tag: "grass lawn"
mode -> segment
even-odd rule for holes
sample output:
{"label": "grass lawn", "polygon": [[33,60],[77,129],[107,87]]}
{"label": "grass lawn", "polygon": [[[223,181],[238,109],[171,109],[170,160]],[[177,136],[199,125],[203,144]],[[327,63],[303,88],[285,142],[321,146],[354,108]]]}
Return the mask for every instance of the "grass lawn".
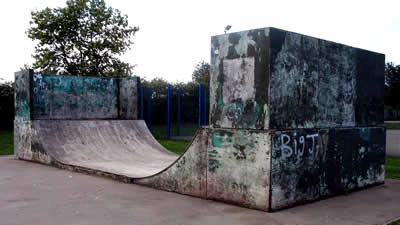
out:
{"label": "grass lawn", "polygon": [[400,225],[400,220],[396,220],[398,221],[395,221],[387,225]]}
{"label": "grass lawn", "polygon": [[[196,132],[198,128],[198,126],[199,125],[190,123],[180,124],[180,136],[193,136]],[[151,132],[155,138],[160,139],[165,139],[167,136],[167,125],[151,125]],[[171,124],[170,133],[171,136],[176,136],[177,134],[177,128],[176,124]]]}
{"label": "grass lawn", "polygon": [[180,140],[174,140],[158,139],[158,142],[167,149],[180,155],[181,154],[186,150],[186,148],[190,143],[190,141]]}
{"label": "grass lawn", "polygon": [[387,129],[400,129],[400,123],[386,122],[384,124]]}
{"label": "grass lawn", "polygon": [[385,173],[385,178],[393,179],[397,179],[400,180],[400,158],[390,157],[386,157],[386,162],[385,169],[386,175]]}
{"label": "grass lawn", "polygon": [[0,155],[8,155],[13,154],[13,132],[11,131],[0,131]]}

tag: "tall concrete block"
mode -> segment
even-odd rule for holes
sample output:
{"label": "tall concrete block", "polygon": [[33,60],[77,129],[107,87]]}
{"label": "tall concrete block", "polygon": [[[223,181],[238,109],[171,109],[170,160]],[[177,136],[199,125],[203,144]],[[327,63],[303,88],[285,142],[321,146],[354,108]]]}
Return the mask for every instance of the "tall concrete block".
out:
{"label": "tall concrete block", "polygon": [[[210,123],[212,131],[208,157],[207,192],[209,198],[232,202],[264,210],[276,210],[359,189],[384,182],[385,144],[385,131],[383,123],[384,55],[340,44],[274,28],[257,29],[215,36],[211,39]],[[241,160],[235,156],[235,149],[242,149],[237,146],[243,146],[240,156],[255,152],[265,152],[253,160]],[[253,137],[264,137],[266,146],[262,149],[259,145],[261,139]],[[237,144],[228,144],[231,137],[236,137]],[[246,193],[238,192],[234,183],[241,187]],[[260,199],[268,204],[259,204],[251,199]],[[265,186],[256,183],[256,181],[268,181]],[[228,135],[213,135],[227,130]],[[252,135],[245,135],[251,131]]]}
{"label": "tall concrete block", "polygon": [[260,129],[317,128],[366,126],[383,125],[383,111],[384,55],[332,42],[274,28],[265,28],[211,37],[211,69],[210,124],[214,127]]}

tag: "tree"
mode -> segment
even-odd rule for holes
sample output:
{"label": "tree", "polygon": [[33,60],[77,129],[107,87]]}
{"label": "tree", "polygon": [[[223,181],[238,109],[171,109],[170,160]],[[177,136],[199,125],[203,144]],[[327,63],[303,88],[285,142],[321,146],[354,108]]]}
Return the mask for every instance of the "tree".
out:
{"label": "tree", "polygon": [[210,64],[204,61],[201,61],[203,62],[199,62],[196,66],[195,69],[192,74],[192,81],[194,81],[206,86],[207,87],[209,87],[210,79]]}
{"label": "tree", "polygon": [[385,68],[385,85],[388,87],[390,87],[397,84],[398,83],[400,83],[400,65],[395,66],[393,62],[388,62],[390,63],[386,63]]}
{"label": "tree", "polygon": [[144,80],[146,79],[141,79],[141,85],[148,88],[151,88],[152,98],[159,99],[167,96],[168,83],[169,82],[164,79],[159,77],[155,77],[157,78],[154,78],[150,81]]}
{"label": "tree", "polygon": [[117,57],[127,51],[133,43],[131,39],[138,30],[138,27],[132,27],[128,25],[128,20],[126,15],[121,15],[120,11],[106,6],[104,0],[67,0],[66,7],[62,8],[47,9],[31,12],[32,19],[30,22],[31,26],[27,32],[29,39],[39,41],[35,49],[33,69],[41,73],[48,73],[99,76],[126,76],[131,75],[133,66],[128,63],[122,61]]}
{"label": "tree", "polygon": [[400,108],[400,65],[395,66],[392,62],[385,64],[385,105],[389,106],[393,108]]}

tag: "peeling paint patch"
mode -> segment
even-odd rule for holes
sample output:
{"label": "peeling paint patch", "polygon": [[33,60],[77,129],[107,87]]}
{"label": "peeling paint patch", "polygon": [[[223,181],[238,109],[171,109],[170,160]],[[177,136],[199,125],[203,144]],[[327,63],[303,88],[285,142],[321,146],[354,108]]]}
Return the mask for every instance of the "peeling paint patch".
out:
{"label": "peeling paint patch", "polygon": [[267,124],[264,108],[268,101],[268,68],[267,41],[269,32],[264,29],[259,29],[218,36],[212,38],[211,78],[210,101],[211,117],[211,123],[214,127],[231,128],[262,129]]}

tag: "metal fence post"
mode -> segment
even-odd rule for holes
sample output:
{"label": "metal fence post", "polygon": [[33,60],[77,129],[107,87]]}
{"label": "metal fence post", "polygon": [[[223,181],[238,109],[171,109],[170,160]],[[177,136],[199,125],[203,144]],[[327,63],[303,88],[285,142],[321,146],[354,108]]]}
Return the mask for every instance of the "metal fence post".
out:
{"label": "metal fence post", "polygon": [[170,139],[170,84],[168,84],[168,91],[167,106],[167,139]]}
{"label": "metal fence post", "polygon": [[151,127],[151,88],[148,88],[148,106],[147,115],[148,113],[147,120],[147,124],[149,131]]}
{"label": "metal fence post", "polygon": [[142,121],[144,116],[143,114],[144,100],[144,95],[143,97],[144,93],[144,88],[142,85],[141,90],[141,108],[140,117]]}
{"label": "metal fence post", "polygon": [[204,111],[203,109],[204,113],[203,124],[205,127],[207,124],[207,91],[204,87]]}
{"label": "metal fence post", "polygon": [[178,106],[177,113],[177,136],[180,136],[180,95],[181,93],[179,87],[178,89],[178,104],[177,108]]}
{"label": "metal fence post", "polygon": [[202,94],[202,84],[199,84],[199,108],[198,123],[198,128],[202,127],[201,126],[201,114],[202,116],[201,112],[201,108],[202,102],[201,98]]}

